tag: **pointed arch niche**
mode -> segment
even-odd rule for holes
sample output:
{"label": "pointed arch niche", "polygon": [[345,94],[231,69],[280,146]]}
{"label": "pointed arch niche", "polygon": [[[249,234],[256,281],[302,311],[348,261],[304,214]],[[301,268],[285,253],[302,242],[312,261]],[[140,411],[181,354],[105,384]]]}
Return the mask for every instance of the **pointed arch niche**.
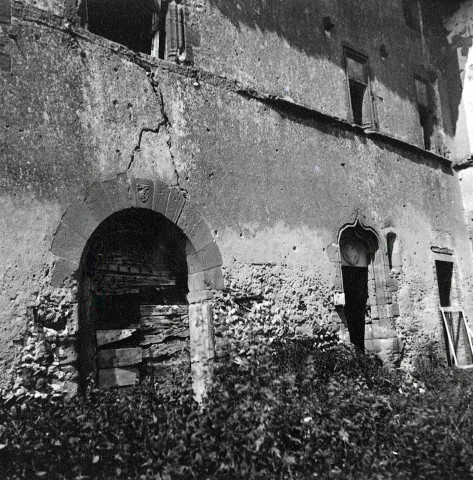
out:
{"label": "pointed arch niche", "polygon": [[[395,318],[399,316],[399,309],[394,297],[397,290],[397,278],[392,273],[392,248],[374,225],[363,215],[357,212],[353,217],[342,222],[335,230],[333,243],[326,249],[333,266],[333,281],[335,316],[337,316],[341,327],[341,337],[361,348],[376,353],[386,361],[396,362],[400,359],[401,345],[396,333]],[[396,265],[396,272],[400,271],[400,266]]]}
{"label": "pointed arch niche", "polygon": [[210,363],[214,355],[212,307],[213,290],[223,289],[222,262],[221,254],[208,225],[179,189],[157,180],[136,178],[123,173],[112,179],[95,183],[66,210],[54,235],[51,250],[56,259],[52,274],[52,284],[56,287],[69,288],[76,304],[76,327],[73,332],[78,361],[80,383],[85,386],[91,376],[102,386],[135,384],[150,374],[157,384],[178,364],[191,370],[196,397],[201,398],[210,379]]}

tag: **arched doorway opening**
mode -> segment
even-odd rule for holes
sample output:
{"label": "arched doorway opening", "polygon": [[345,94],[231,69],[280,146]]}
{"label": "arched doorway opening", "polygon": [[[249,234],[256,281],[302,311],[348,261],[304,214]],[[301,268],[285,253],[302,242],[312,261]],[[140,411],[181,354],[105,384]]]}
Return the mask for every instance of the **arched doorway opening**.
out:
{"label": "arched doorway opening", "polygon": [[378,250],[378,241],[376,236],[372,231],[365,228],[357,221],[356,224],[345,228],[341,231],[339,241],[343,288],[345,298],[344,311],[351,343],[363,351],[365,347],[365,325],[368,294],[368,281],[369,277],[368,268],[370,264],[374,261],[376,251]]}
{"label": "arched doorway opening", "polygon": [[189,340],[189,321],[187,300],[188,286],[188,273],[186,247],[188,240],[181,230],[163,215],[152,210],[129,208],[114,213],[105,219],[95,230],[87,241],[80,263],[79,308],[79,329],[78,346],[80,377],[84,387],[91,375],[100,387],[127,386],[150,380],[164,388],[178,368],[190,371]]}

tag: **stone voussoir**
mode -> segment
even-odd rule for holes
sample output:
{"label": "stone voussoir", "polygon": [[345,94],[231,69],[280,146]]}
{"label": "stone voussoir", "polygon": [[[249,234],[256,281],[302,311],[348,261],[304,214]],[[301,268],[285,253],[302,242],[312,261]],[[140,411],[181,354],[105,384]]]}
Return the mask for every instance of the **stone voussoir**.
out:
{"label": "stone voussoir", "polygon": [[90,237],[99,224],[99,223],[92,215],[89,209],[82,200],[78,200],[71,204],[62,217],[62,221],[76,233],[86,240]]}
{"label": "stone voussoir", "polygon": [[90,211],[94,219],[100,223],[102,222],[113,213],[111,206],[105,193],[100,182],[96,182],[88,189],[84,197],[84,202]]}
{"label": "stone voussoir", "polygon": [[52,270],[51,277],[51,285],[54,287],[58,287],[60,288],[75,280],[76,280],[77,272],[79,268],[79,264],[66,260],[62,258],[58,258],[55,263]]}
{"label": "stone voussoir", "polygon": [[170,187],[161,181],[157,179],[154,183],[154,194],[153,205],[152,209],[156,212],[165,215],[167,207],[169,195],[169,189]]}
{"label": "stone voussoir", "polygon": [[197,253],[201,250],[207,245],[214,241],[214,238],[209,227],[202,218],[201,220],[194,230],[192,235],[189,238],[194,248],[196,253]]}
{"label": "stone voussoir", "polygon": [[63,222],[61,221],[54,235],[53,242],[52,241],[51,251],[55,256],[63,258],[73,263],[79,264],[80,260],[86,241]]}
{"label": "stone voussoir", "polygon": [[206,246],[199,252],[195,254],[188,257],[189,270],[189,274],[195,273],[217,267],[222,265],[222,257],[215,241]]}
{"label": "stone voussoir", "polygon": [[176,187],[169,187],[169,193],[168,202],[166,208],[165,215],[172,223],[177,223],[180,214],[185,204],[186,199],[181,191]]}
{"label": "stone voussoir", "polygon": [[196,228],[200,223],[202,218],[198,211],[192,206],[187,201],[182,210],[178,220],[177,225],[184,233],[190,240]]}
{"label": "stone voussoir", "polygon": [[199,272],[189,275],[188,280],[188,285],[189,291],[193,291],[209,289],[213,289],[220,290],[224,288],[224,281],[222,271],[220,266],[203,271]]}

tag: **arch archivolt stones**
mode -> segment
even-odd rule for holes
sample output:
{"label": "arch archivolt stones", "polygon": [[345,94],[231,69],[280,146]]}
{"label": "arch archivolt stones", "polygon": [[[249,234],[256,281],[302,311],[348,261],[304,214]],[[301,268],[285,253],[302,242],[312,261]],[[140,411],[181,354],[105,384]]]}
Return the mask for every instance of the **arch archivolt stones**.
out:
{"label": "arch archivolt stones", "polygon": [[[114,178],[94,183],[68,207],[61,219],[53,238],[51,252],[56,258],[52,273],[51,282],[54,287],[67,287],[78,281],[80,277],[81,258],[88,240],[99,225],[113,213],[126,209],[149,209],[163,215],[181,229],[187,239],[186,252],[188,271],[188,289],[190,344],[193,380],[196,397],[201,398],[210,379],[210,367],[208,363],[214,356],[212,308],[208,301],[213,298],[212,290],[223,289],[222,259],[218,246],[209,227],[198,211],[186,198],[182,191],[177,187],[168,185],[158,179],[137,178],[124,172]],[[76,329],[80,328],[78,314],[76,314]]]}
{"label": "arch archivolt stones", "polygon": [[180,228],[188,239],[187,256],[189,280],[189,303],[195,303],[211,297],[203,291],[223,288],[223,278],[221,270],[222,260],[221,254],[209,227],[195,207],[191,205],[178,187],[170,186],[159,180],[136,178],[127,174],[121,174],[114,178],[92,184],[85,192],[72,203],[63,215],[53,238],[51,251],[57,258],[52,274],[53,286],[63,286],[65,281],[77,274],[82,254],[87,241],[100,223],[115,212],[130,208],[147,208],[163,215]]}

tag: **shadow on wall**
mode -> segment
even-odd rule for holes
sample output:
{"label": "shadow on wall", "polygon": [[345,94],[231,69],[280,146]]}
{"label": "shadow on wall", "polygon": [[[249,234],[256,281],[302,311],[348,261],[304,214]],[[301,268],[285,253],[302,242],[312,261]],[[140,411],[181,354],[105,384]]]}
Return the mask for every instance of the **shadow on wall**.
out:
{"label": "shadow on wall", "polygon": [[[399,0],[384,8],[377,2],[365,0],[361,6],[359,2],[344,2],[342,15],[350,21],[344,22],[339,19],[342,11],[337,2],[324,0],[320,1],[294,0],[290,2],[279,0],[239,0],[237,4],[223,0],[209,0],[211,5],[228,18],[237,30],[241,30],[241,24],[260,32],[274,32],[292,47],[312,57],[326,58],[343,69],[342,45],[347,43],[363,51],[380,52],[376,68],[371,70],[372,80],[376,80],[398,96],[415,101],[413,83],[414,74],[422,73],[423,69],[433,67],[440,72],[448,87],[448,102],[451,112],[450,122],[445,125],[446,133],[453,136],[455,132],[462,91],[456,52],[447,42],[447,32],[442,25],[441,19],[445,11],[449,12],[459,0],[452,0],[449,10],[445,8],[446,0],[421,0],[424,34],[434,34],[436,39],[427,42],[432,51],[431,61],[434,65],[428,65],[428,55],[421,51],[423,42],[420,32],[410,31],[405,22]],[[411,56],[413,67],[411,82],[403,75],[393,74],[394,68],[389,68],[389,62],[395,62],[399,65],[406,61],[406,55]],[[328,22],[335,35],[330,38],[325,32]],[[413,42],[419,45],[418,53],[411,55]],[[364,26],[373,24],[379,17],[379,25],[375,25],[368,31]],[[392,52],[389,58],[383,56],[386,48]],[[372,31],[379,31],[384,33],[372,35]],[[383,43],[383,38],[390,42],[387,46]]]}

